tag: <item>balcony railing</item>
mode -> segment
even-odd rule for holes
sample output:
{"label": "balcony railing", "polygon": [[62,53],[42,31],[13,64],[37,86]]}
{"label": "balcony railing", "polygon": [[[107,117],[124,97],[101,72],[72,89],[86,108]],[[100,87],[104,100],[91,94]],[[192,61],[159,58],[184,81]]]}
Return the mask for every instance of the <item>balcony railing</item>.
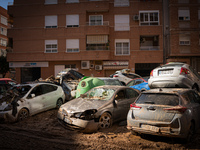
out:
{"label": "balcony railing", "polygon": [[159,50],[160,48],[160,46],[142,46],[141,45],[140,50]]}
{"label": "balcony railing", "polygon": [[86,50],[109,50],[109,46],[88,46],[87,45]]}
{"label": "balcony railing", "polygon": [[89,26],[108,26],[109,25],[109,21],[104,21],[102,22],[86,22],[86,25]]}

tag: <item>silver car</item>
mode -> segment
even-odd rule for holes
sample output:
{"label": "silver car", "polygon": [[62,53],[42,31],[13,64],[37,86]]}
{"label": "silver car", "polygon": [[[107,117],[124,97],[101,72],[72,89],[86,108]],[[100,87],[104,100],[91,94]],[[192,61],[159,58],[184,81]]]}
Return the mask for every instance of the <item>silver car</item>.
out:
{"label": "silver car", "polygon": [[4,97],[0,99],[0,120],[6,121],[7,122],[11,122],[20,121],[25,119],[29,116],[54,108],[59,107],[65,102],[65,95],[63,91],[62,87],[55,84],[39,82],[40,83],[35,83],[23,84],[16,87],[8,91]]}
{"label": "silver car", "polygon": [[178,62],[173,62],[175,63],[169,63],[158,67],[151,71],[150,75],[150,79],[148,80],[148,84],[150,88],[153,88],[174,87],[190,88],[195,89],[198,91],[200,91],[200,76],[192,67],[187,64]]}
{"label": "silver car", "polygon": [[112,124],[112,123],[117,121],[126,120],[126,117],[130,107],[130,104],[134,102],[137,97],[138,96],[139,96],[140,91],[134,89],[129,87],[123,86],[119,86],[103,85],[105,86],[101,86],[95,87],[84,94],[81,95],[81,97],[72,100],[62,105],[61,106],[58,112],[57,116],[60,123],[66,127],[73,129],[78,129],[82,131],[83,132],[94,132],[98,130],[98,128],[109,128]]}
{"label": "silver car", "polygon": [[152,89],[148,91],[143,92],[134,103],[130,105],[130,109],[127,116],[127,128],[134,133],[140,133],[156,135],[161,136],[168,136],[173,137],[184,138],[190,140],[193,134],[199,129],[200,125],[200,97],[196,90],[185,88],[165,88],[163,89]]}

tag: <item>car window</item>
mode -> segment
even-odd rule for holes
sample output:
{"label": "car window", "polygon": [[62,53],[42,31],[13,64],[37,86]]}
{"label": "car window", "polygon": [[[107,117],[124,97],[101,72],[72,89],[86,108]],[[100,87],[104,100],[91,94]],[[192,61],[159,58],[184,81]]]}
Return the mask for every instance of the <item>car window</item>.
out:
{"label": "car window", "polygon": [[42,88],[40,84],[39,86],[37,86],[31,91],[30,95],[33,94],[35,94],[35,96],[39,96],[43,94],[42,92]]}
{"label": "car window", "polygon": [[4,93],[6,90],[5,86],[1,85],[0,88],[0,94]]}
{"label": "car window", "polygon": [[105,79],[101,79],[104,81],[105,85],[122,85],[119,80],[115,80],[109,79],[111,80],[107,79],[103,80]]}
{"label": "car window", "polygon": [[1,79],[0,84],[5,84],[6,82],[7,81],[2,81]]}
{"label": "car window", "polygon": [[132,89],[126,89],[126,94],[128,99],[137,97],[138,95],[139,97],[139,93]]}
{"label": "car window", "polygon": [[137,78],[138,78],[138,76],[133,74],[126,74],[127,77],[132,79]]}
{"label": "car window", "polygon": [[12,81],[8,81],[8,84],[12,85],[16,85],[16,82]]}
{"label": "car window", "polygon": [[194,73],[196,77],[200,79],[200,75],[190,66],[189,65],[189,69]]}
{"label": "car window", "polygon": [[125,99],[125,95],[124,90],[122,90],[118,92],[115,96],[115,100],[121,100]]}
{"label": "car window", "polygon": [[44,94],[55,91],[56,89],[57,91],[57,86],[50,85],[44,84],[46,85],[42,85],[43,94]]}
{"label": "car window", "polygon": [[195,99],[196,103],[199,103],[200,105],[200,95],[195,92],[193,92]]}
{"label": "car window", "polygon": [[161,93],[163,94],[149,93],[143,93],[136,102],[136,103],[141,104],[148,104],[163,105],[167,105],[174,106],[179,105],[179,97],[177,95],[171,94],[165,94]]}

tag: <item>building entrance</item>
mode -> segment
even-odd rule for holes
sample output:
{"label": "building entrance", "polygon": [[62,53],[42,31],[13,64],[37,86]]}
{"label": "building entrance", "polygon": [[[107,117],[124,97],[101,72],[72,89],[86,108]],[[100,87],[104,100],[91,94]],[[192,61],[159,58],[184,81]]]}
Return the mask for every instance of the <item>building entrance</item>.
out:
{"label": "building entrance", "polygon": [[41,77],[41,68],[39,67],[35,67],[37,68],[21,68],[21,83],[23,83],[37,80],[38,79]]}

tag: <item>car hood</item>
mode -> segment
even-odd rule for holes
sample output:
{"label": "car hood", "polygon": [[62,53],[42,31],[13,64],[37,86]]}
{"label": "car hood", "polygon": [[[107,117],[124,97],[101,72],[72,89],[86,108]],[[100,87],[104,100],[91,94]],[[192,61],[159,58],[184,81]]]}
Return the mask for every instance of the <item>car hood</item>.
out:
{"label": "car hood", "polygon": [[72,100],[66,103],[61,106],[61,109],[65,109],[67,111],[72,113],[79,112],[84,112],[86,110],[93,109],[97,109],[108,103],[108,101],[97,100],[95,99],[96,100],[90,99],[78,98],[73,100]]}

